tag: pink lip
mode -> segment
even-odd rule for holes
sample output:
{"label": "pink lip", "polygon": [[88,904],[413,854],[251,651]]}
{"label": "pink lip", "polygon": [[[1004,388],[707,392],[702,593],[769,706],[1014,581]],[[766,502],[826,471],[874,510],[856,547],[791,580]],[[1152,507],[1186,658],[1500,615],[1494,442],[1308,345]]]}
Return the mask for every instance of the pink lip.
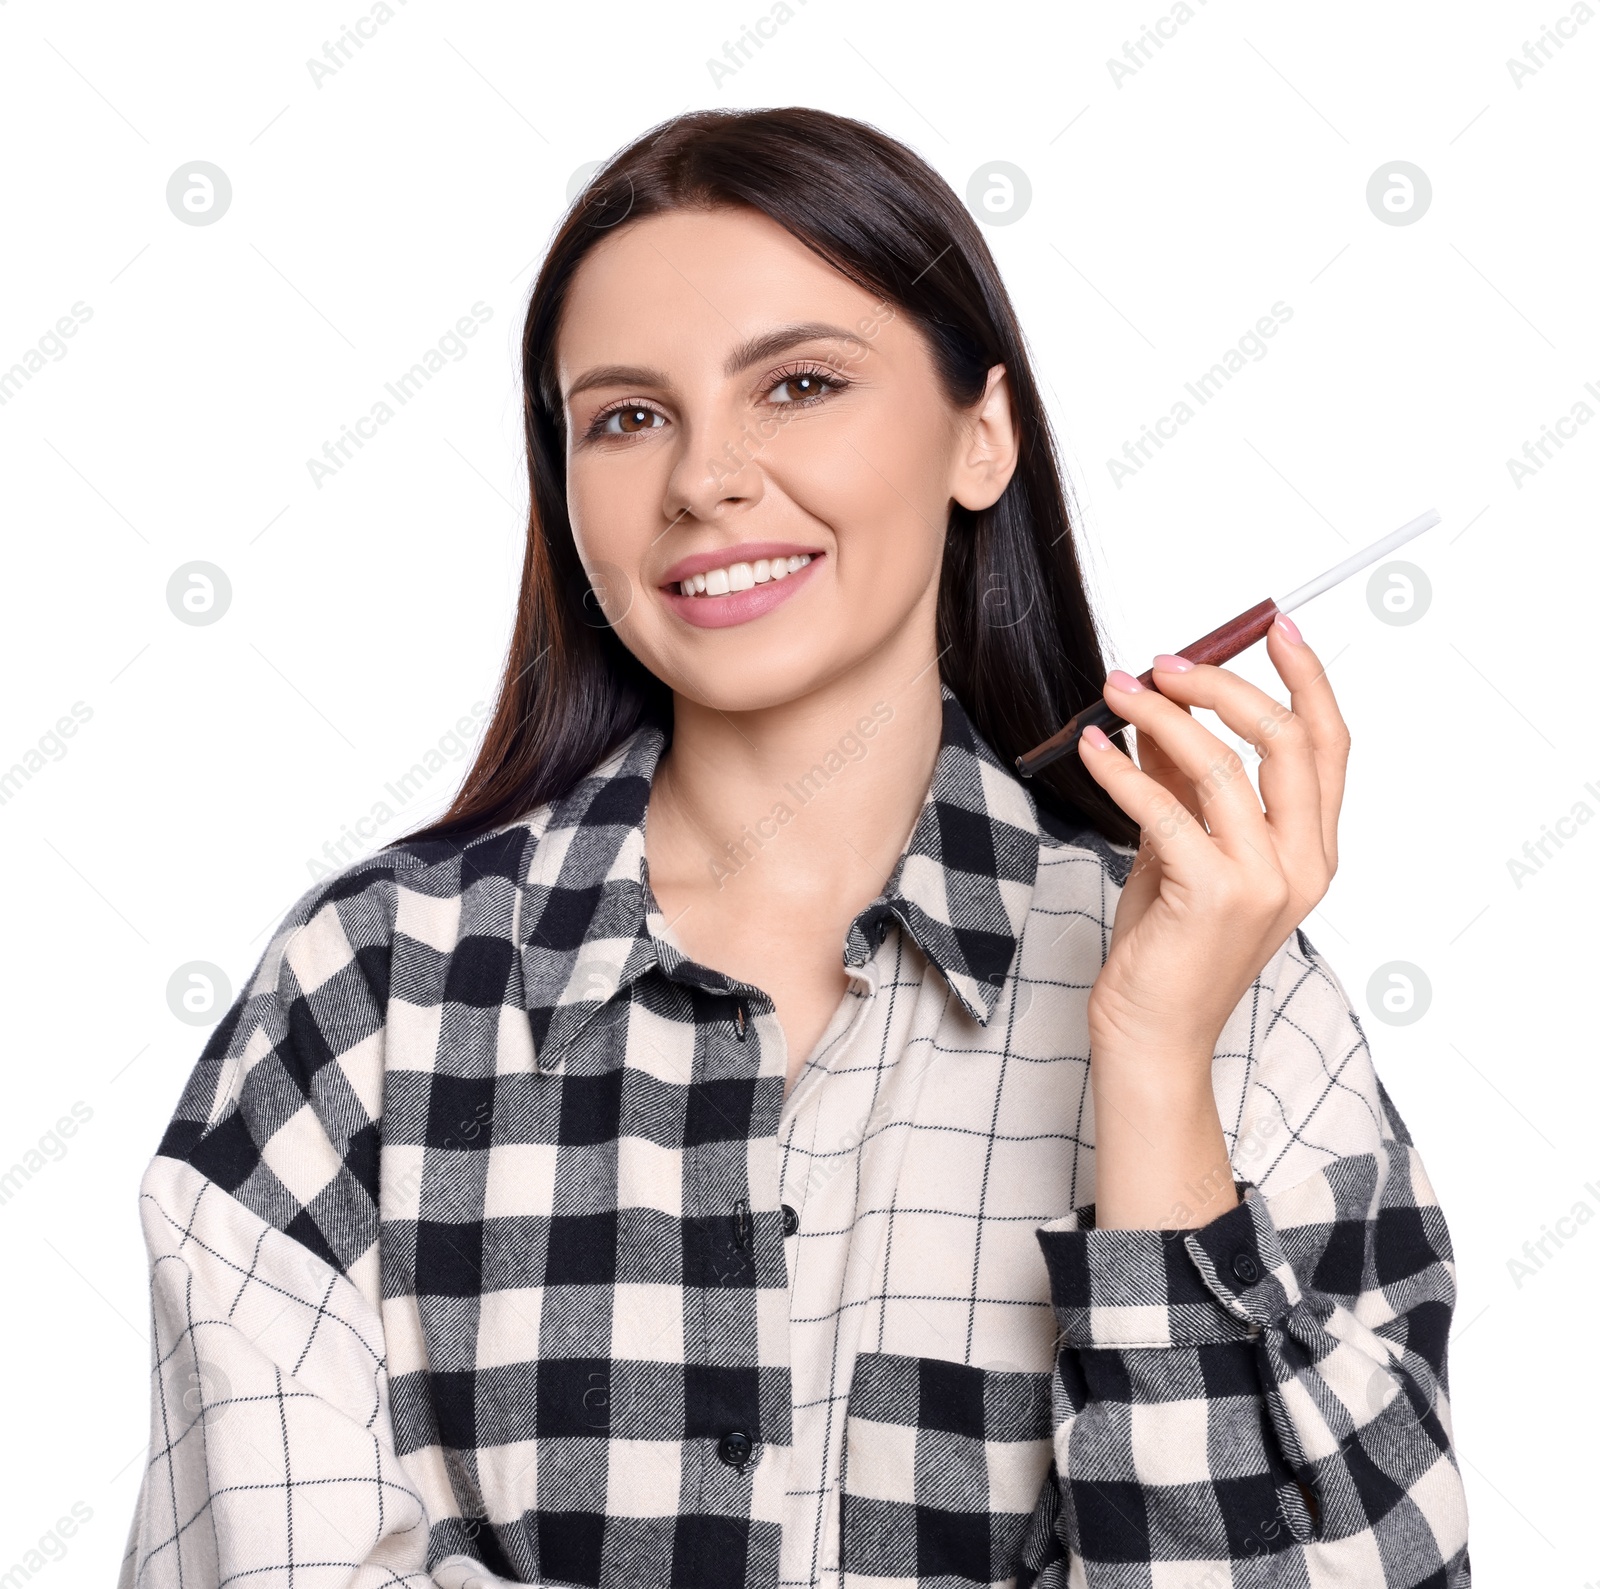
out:
{"label": "pink lip", "polygon": [[662,577],[662,585],[673,585],[691,576],[742,561],[751,563],[764,558],[810,555],[814,557],[820,555],[819,548],[796,543],[752,542],[724,548],[715,548],[688,556],[671,566]]}
{"label": "pink lip", "polygon": [[[661,595],[671,610],[693,626],[710,629],[735,626],[763,616],[788,599],[809,582],[809,578],[823,562],[825,554],[813,551],[811,562],[781,580],[770,580],[746,590],[718,597],[684,596],[673,586],[663,588]],[[805,555],[799,550],[786,554],[776,549],[749,553],[749,548],[741,547],[723,555],[725,562],[708,562],[703,559],[688,559],[680,566],[692,573],[723,566],[728,562],[751,561],[760,556]],[[700,567],[691,567],[698,560]]]}

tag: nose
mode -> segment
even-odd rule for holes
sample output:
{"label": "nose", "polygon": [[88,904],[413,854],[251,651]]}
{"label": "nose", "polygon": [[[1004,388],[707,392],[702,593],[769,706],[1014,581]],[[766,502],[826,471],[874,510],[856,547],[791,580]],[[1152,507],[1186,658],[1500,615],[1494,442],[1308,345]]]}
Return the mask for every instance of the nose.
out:
{"label": "nose", "polygon": [[760,439],[725,418],[686,426],[681,449],[667,482],[662,509],[670,523],[689,517],[708,522],[761,501],[765,483],[756,456]]}

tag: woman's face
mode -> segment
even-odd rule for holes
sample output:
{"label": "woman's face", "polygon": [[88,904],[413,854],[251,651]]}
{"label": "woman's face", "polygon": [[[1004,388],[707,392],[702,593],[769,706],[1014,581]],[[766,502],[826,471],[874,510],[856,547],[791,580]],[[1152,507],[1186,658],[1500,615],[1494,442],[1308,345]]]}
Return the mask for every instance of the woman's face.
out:
{"label": "woman's face", "polygon": [[1009,400],[1001,366],[990,372],[988,392],[966,413],[948,403],[923,336],[901,311],[853,284],[776,223],[751,210],[677,211],[625,225],[588,254],[575,275],[556,341],[558,376],[566,413],[568,503],[578,551],[613,628],[650,671],[686,698],[726,712],[757,710],[796,700],[878,660],[909,677],[934,659],[936,599],[944,537],[952,501],[977,510],[996,501],[1016,463]]}

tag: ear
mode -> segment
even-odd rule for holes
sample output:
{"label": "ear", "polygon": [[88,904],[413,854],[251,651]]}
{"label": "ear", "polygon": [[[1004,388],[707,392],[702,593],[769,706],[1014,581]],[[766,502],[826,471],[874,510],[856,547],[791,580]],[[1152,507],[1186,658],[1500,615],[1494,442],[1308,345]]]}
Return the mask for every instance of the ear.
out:
{"label": "ear", "polygon": [[952,498],[967,510],[979,511],[993,505],[1005,490],[1016,468],[1019,454],[1018,434],[1005,366],[997,364],[988,371],[984,394],[961,420],[950,488]]}

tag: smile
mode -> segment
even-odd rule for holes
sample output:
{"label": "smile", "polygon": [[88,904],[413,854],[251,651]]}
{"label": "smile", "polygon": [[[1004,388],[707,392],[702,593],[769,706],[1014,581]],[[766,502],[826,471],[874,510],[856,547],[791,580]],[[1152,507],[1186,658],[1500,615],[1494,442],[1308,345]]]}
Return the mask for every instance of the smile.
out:
{"label": "smile", "polygon": [[679,593],[686,597],[700,596],[721,597],[747,590],[773,580],[780,581],[812,562],[811,555],[756,559],[753,563],[741,561],[710,569],[679,582]]}
{"label": "smile", "polygon": [[710,557],[703,552],[669,570],[670,577],[659,588],[662,600],[678,616],[694,627],[705,629],[728,628],[760,618],[805,590],[827,558],[821,551],[800,551],[773,544],[746,543],[720,552],[728,561],[710,565]]}

